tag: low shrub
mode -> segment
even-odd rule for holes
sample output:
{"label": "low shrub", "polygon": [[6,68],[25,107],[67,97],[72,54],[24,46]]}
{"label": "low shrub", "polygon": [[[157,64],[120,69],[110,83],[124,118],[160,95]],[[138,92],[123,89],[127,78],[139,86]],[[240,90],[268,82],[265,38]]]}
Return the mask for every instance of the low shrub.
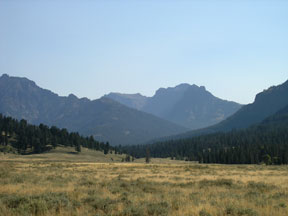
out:
{"label": "low shrub", "polygon": [[204,179],[199,182],[200,188],[211,186],[228,187],[232,187],[234,183],[233,184],[233,180],[229,179],[224,179],[210,180]]}

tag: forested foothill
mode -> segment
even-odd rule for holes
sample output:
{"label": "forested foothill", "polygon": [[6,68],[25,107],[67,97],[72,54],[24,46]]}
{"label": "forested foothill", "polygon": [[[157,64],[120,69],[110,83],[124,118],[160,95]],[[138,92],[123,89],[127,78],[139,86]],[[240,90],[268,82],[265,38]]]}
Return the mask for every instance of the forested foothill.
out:
{"label": "forested foothill", "polygon": [[288,106],[274,115],[268,118],[261,123],[250,127],[246,129],[237,130],[233,130],[229,132],[223,132],[183,139],[160,142],[148,145],[142,145],[126,147],[125,149],[127,152],[135,157],[145,157],[147,147],[149,149],[151,157],[156,157],[176,159],[192,161],[198,161],[202,163],[241,164],[253,164],[264,163],[268,165],[273,164],[288,164]]}
{"label": "forested foothill", "polygon": [[27,121],[23,119],[19,121],[11,117],[7,117],[0,114],[0,130],[1,134],[0,139],[0,143],[1,151],[6,152],[12,152],[21,154],[42,153],[50,150],[59,146],[75,147],[75,151],[81,152],[81,147],[85,147],[91,149],[102,151],[106,154],[110,151],[115,151],[115,148],[111,147],[108,142],[99,142],[94,139],[93,136],[87,137],[82,136],[75,132],[68,132],[67,129],[60,129],[54,126],[49,127],[49,126],[42,124],[38,126],[32,125],[27,123]]}

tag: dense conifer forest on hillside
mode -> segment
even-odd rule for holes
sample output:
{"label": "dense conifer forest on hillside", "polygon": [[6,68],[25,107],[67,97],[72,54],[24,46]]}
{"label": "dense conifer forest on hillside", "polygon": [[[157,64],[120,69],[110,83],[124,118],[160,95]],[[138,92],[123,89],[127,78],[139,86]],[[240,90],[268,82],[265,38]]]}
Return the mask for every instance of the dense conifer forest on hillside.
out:
{"label": "dense conifer forest on hillside", "polygon": [[0,114],[0,133],[1,131],[0,141],[3,151],[7,151],[15,149],[18,151],[16,152],[21,154],[38,153],[42,153],[58,146],[66,146],[75,147],[76,152],[81,152],[81,146],[91,149],[102,151],[106,154],[115,148],[110,146],[108,142],[106,143],[96,141],[92,136],[88,137],[84,137],[74,132],[69,132],[65,129],[60,129],[54,126],[51,127],[41,124],[38,126],[28,124],[26,120],[21,120],[19,121],[10,117],[6,117]]}
{"label": "dense conifer forest on hillside", "polygon": [[81,152],[81,147],[102,151],[106,154],[110,151],[115,151],[120,153],[124,152],[137,158],[146,157],[149,151],[149,157],[170,158],[179,160],[198,161],[201,163],[242,164],[256,164],[260,163],[273,164],[288,164],[288,122],[287,107],[285,109],[267,119],[260,124],[251,127],[247,129],[235,130],[225,133],[223,132],[184,139],[159,142],[148,145],[139,145],[120,147],[111,147],[108,142],[106,143],[96,141],[92,136],[88,137],[84,137],[74,132],[69,132],[65,129],[60,129],[54,126],[50,127],[42,124],[38,126],[28,124],[26,120],[17,120],[10,117],[6,117],[0,114],[0,129],[1,133],[0,140],[2,151],[13,151],[21,154],[42,153],[50,150],[58,146],[64,146],[75,147],[75,151]]}
{"label": "dense conifer forest on hillside", "polygon": [[136,157],[144,157],[148,147],[151,157],[159,157],[163,158],[170,157],[174,159],[179,159],[193,161],[198,161],[202,163],[241,164],[257,164],[263,162],[267,164],[288,164],[288,120],[287,109],[267,119],[263,122],[247,129],[239,130],[235,130],[225,133],[217,133],[209,135],[200,136],[187,139],[175,140],[160,142],[148,145],[143,145],[126,147],[125,150],[130,154]]}

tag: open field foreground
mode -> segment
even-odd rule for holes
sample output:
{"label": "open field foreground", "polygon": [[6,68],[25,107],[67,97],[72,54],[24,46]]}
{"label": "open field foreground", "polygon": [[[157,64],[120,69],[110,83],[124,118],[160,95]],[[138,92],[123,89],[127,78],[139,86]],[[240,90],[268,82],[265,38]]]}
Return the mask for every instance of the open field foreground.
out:
{"label": "open field foreground", "polygon": [[222,216],[226,215],[239,216],[245,215],[250,216],[288,216],[288,166],[238,165],[231,166],[223,165],[206,165],[183,163],[156,163],[152,164],[136,163],[103,163],[81,162],[56,162],[36,159],[24,160],[0,160],[0,215],[6,216],[13,215],[115,215],[123,216],[135,215],[188,215],[207,216],[212,215]]}

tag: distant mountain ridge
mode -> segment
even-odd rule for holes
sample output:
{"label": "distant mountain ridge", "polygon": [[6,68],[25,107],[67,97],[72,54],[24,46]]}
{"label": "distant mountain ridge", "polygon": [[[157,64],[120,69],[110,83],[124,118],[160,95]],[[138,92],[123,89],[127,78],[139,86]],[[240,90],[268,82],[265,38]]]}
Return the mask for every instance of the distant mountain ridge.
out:
{"label": "distant mountain ridge", "polygon": [[254,102],[250,104],[244,106],[238,111],[236,113],[225,120],[215,125],[205,128],[197,130],[189,131],[175,136],[167,137],[162,138],[157,140],[181,139],[185,138],[218,132],[224,132],[229,131],[235,129],[240,129],[247,128],[255,124],[257,124],[263,121],[267,118],[279,112],[284,112],[287,110],[288,102],[288,80],[282,84],[277,86],[273,86],[256,95]]}
{"label": "distant mountain ridge", "polygon": [[167,120],[191,129],[198,129],[213,125],[225,119],[233,114],[241,108],[241,105],[236,103],[220,99],[214,96],[206,90],[204,86],[192,85],[185,83],[175,86],[176,87],[162,88],[158,89],[153,97],[146,97],[139,94],[129,94],[111,93],[105,96],[125,105],[154,115]]}
{"label": "distant mountain ridge", "polygon": [[0,112],[4,115],[11,116],[18,119],[26,119],[29,123],[36,124],[43,123],[50,126],[54,125],[61,128],[66,128],[70,131],[74,131],[79,132],[84,135],[93,135],[98,141],[108,141],[113,145],[123,144],[121,145],[142,143],[151,139],[161,136],[168,136],[186,131],[188,129],[146,113],[132,109],[108,98],[103,98],[96,100],[90,100],[86,98],[79,99],[75,95],[71,94],[67,97],[62,97],[48,90],[43,89],[39,87],[32,81],[26,78],[11,77],[5,74],[0,77]]}
{"label": "distant mountain ridge", "polygon": [[109,94],[104,96],[112,99],[120,103],[132,108],[139,110],[141,110],[145,105],[147,103],[148,97],[142,95],[138,93],[136,94],[129,94],[115,93],[113,92]]}

